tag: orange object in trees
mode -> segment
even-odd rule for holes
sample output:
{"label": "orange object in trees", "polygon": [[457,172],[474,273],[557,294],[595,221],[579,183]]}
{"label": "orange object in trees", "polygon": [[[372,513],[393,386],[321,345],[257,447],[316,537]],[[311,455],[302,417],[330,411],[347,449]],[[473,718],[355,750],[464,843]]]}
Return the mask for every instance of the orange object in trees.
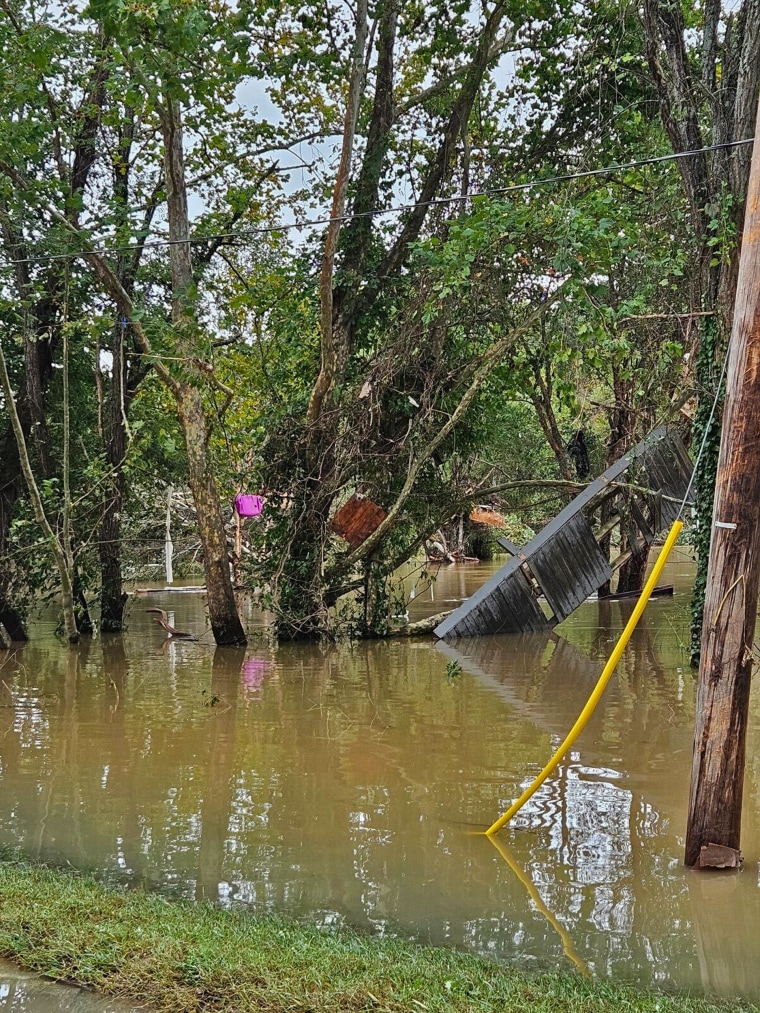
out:
{"label": "orange object in trees", "polygon": [[504,526],[504,516],[486,506],[478,506],[472,510],[469,516],[471,522],[485,524],[493,526]]}
{"label": "orange object in trees", "polygon": [[356,548],[372,534],[387,515],[385,511],[367,498],[357,493],[352,496],[336,513],[330,525],[331,530],[346,540],[352,548]]}

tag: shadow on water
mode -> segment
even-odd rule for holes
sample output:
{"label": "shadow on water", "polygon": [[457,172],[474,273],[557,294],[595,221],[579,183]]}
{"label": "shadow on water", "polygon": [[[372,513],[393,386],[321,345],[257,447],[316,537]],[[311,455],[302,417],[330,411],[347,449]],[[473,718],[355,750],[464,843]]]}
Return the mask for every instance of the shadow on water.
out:
{"label": "shadow on water", "polygon": [[[70,652],[43,634],[15,652],[4,666],[0,683],[0,846],[17,847],[31,856],[93,870],[105,879],[178,896],[306,917],[325,926],[341,924],[462,948],[526,967],[565,967],[665,987],[760,996],[757,793],[760,765],[752,758],[747,776],[746,866],[737,876],[711,877],[685,872],[681,862],[693,725],[694,685],[681,648],[688,619],[682,602],[659,601],[648,610],[593,720],[559,768],[492,845],[481,833],[539,772],[581,710],[632,607],[627,603],[588,603],[555,635],[485,638],[435,646],[429,641],[394,641],[328,647],[256,644],[245,650],[215,649],[202,643],[164,642],[161,633],[137,607],[126,637],[107,636]],[[204,629],[203,602],[193,595],[162,597],[176,627]],[[431,608],[455,594],[440,576]],[[754,703],[748,755],[755,758],[759,723]],[[450,660],[462,666],[459,677],[446,677]]]}

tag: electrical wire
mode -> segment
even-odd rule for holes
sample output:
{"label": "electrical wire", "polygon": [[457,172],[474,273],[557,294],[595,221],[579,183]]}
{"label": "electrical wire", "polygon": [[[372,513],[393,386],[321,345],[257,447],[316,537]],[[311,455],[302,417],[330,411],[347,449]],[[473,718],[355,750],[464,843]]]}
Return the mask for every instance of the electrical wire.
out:
{"label": "electrical wire", "polygon": [[705,449],[715,413],[719,402],[728,363],[730,346],[729,341],[705,430],[680,509],[631,615],[603,670],[595,687],[574,725],[540,773],[506,811],[484,832],[490,839],[511,820],[551,775],[585,728],[618,664],[656,585],[663,568],[683,527],[682,518],[699,464]]}
{"label": "electrical wire", "polygon": [[730,345],[730,339],[725,353],[720,376],[712,403],[711,410],[704,431],[703,436],[694,464],[687,488],[677,516],[680,520],[683,515],[698,469],[701,459],[705,449],[719,401],[728,364]]}
{"label": "electrical wire", "polygon": [[170,247],[181,244],[196,244],[216,240],[236,240],[257,236],[329,225],[336,222],[345,223],[355,220],[397,214],[418,209],[459,203],[483,197],[491,197],[604,175],[655,164],[673,161],[711,152],[752,144],[752,137],[659,156],[655,156],[585,171],[562,174],[480,191],[366,211],[267,226],[258,226],[234,231],[196,235],[180,240],[159,240],[116,247],[97,246],[105,240],[94,240],[91,247],[75,252],[34,256],[7,261],[12,266],[74,259],[92,254],[107,255]]}

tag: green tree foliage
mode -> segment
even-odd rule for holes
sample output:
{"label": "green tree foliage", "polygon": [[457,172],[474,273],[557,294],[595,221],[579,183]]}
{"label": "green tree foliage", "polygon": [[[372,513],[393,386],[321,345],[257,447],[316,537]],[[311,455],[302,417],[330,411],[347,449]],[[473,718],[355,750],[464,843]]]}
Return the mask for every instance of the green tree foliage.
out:
{"label": "green tree foliage", "polygon": [[[167,189],[160,130],[167,103],[184,104],[185,126],[191,137],[184,166],[194,200],[204,209],[195,224],[198,237],[261,221],[261,209],[278,213],[279,171],[276,155],[295,141],[287,126],[275,126],[244,110],[236,100],[236,91],[255,71],[245,19],[225,5],[103,4],[40,13],[28,5],[4,6],[7,61],[1,69],[16,87],[5,91],[7,123],[0,160],[4,181],[4,224],[9,308],[17,313],[13,324],[26,348],[22,420],[34,443],[43,476],[56,471],[48,423],[58,412],[50,367],[59,339],[64,284],[72,313],[101,321],[110,337],[99,345],[111,354],[110,370],[96,353],[91,375],[98,393],[98,433],[103,442],[101,480],[89,496],[89,523],[99,506],[102,517],[100,543],[104,585],[116,562],[115,627],[120,623],[119,559],[105,559],[107,549],[120,541],[118,525],[125,494],[123,470],[131,434],[127,416],[137,389],[151,369],[198,389],[200,411],[212,428],[227,409],[219,404],[214,349],[227,343],[213,329],[196,327],[191,345],[178,348],[169,309],[179,294],[168,269],[170,257],[150,240],[161,237],[161,209]],[[223,241],[213,238],[195,245],[191,283],[182,287],[181,299],[198,320],[213,317],[202,284]],[[21,485],[17,476],[2,504],[3,542],[8,539]],[[80,416],[80,441],[92,447],[93,413],[88,436],[84,416]],[[323,118],[318,111],[300,118],[323,133]],[[123,249],[114,256],[87,252],[106,245]],[[193,448],[204,448],[206,438],[191,440]]]}
{"label": "green tree foliage", "polygon": [[[694,409],[693,363],[723,342],[742,196],[743,155],[724,154],[527,187],[529,183],[695,146],[743,128],[756,62],[742,62],[756,31],[756,8],[747,2],[734,13],[648,0],[644,6],[506,2],[326,3],[93,0],[85,7],[39,9],[23,0],[0,0],[0,206],[4,257],[0,279],[2,338],[38,478],[49,496],[61,496],[59,355],[65,295],[71,329],[73,542],[84,577],[100,568],[103,612],[119,626],[121,516],[144,512],[161,482],[180,485],[202,447],[205,473],[219,492],[218,518],[238,490],[264,491],[269,498],[263,523],[251,527],[250,582],[266,590],[283,636],[334,634],[349,612],[363,634],[383,633],[395,611],[392,572],[444,524],[489,493],[537,525],[561,502],[580,475],[569,447],[581,432],[596,471],[664,420],[686,424]],[[38,552],[4,416],[0,447],[15,477],[0,490],[0,548],[8,561]],[[334,512],[354,491],[370,496],[389,516],[364,544],[350,551],[329,529]],[[0,582],[0,613],[23,583],[26,568],[6,561]],[[565,484],[517,492],[509,482],[525,478]],[[341,221],[323,220],[331,199]]]}

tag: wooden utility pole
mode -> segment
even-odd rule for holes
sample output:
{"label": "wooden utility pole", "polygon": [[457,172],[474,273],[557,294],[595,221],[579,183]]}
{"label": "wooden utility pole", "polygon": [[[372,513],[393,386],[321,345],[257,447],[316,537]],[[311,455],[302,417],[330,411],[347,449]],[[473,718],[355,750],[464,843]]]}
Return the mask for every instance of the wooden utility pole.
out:
{"label": "wooden utility pole", "polygon": [[748,190],[731,341],[728,349],[727,388],[714,502],[707,589],[703,625],[690,800],[685,851],[685,864],[733,867],[738,864],[747,721],[760,570],[760,112],[759,107]]}

